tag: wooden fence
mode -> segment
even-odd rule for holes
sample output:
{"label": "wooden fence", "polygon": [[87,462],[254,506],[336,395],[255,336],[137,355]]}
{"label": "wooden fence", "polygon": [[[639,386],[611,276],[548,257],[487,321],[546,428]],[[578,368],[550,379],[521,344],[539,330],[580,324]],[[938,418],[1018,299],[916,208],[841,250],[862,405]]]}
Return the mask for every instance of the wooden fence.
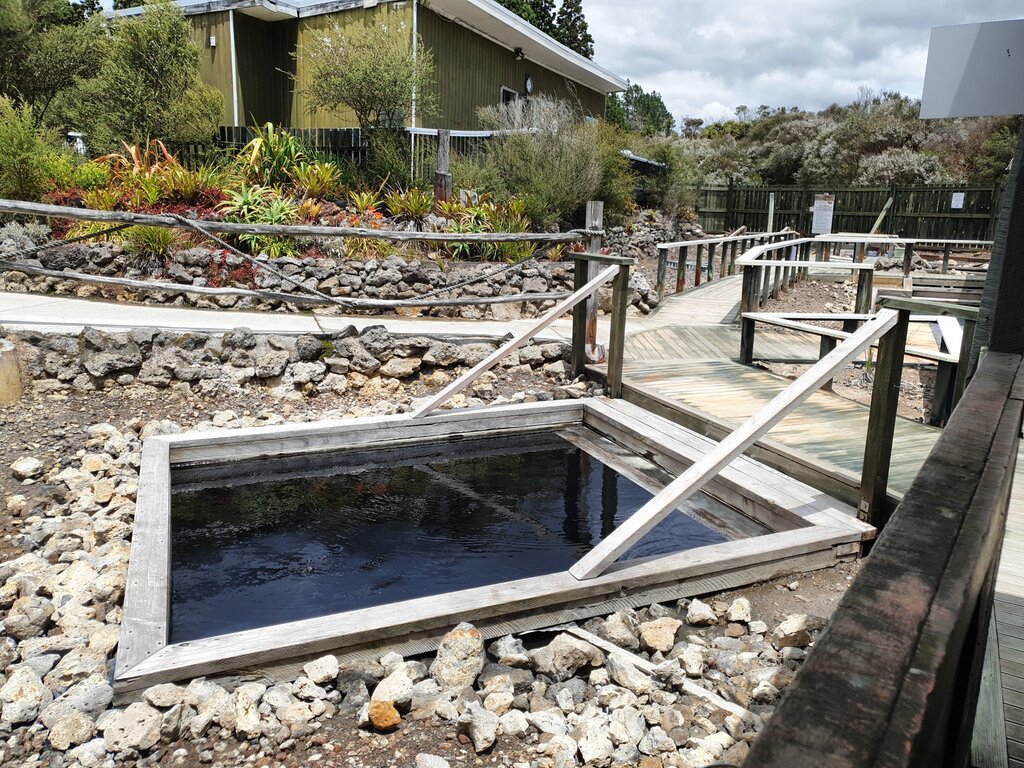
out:
{"label": "wooden fence", "polygon": [[[283,128],[318,153],[330,156],[336,160],[349,162],[360,168],[365,168],[370,156],[369,141],[365,132],[358,128],[324,129],[305,129]],[[188,167],[193,168],[216,159],[226,153],[235,153],[256,135],[255,129],[247,126],[221,126],[216,141],[212,144],[189,144],[172,147],[180,160]],[[405,138],[408,142],[410,157],[410,172],[415,182],[431,182],[436,169],[438,146],[437,130],[428,129],[406,130]],[[491,133],[482,131],[451,131],[451,152],[456,156],[473,160],[481,159],[486,150]]]}
{"label": "wooden fence", "polygon": [[[832,232],[869,232],[891,196],[894,202],[882,222],[879,232],[906,237],[975,240],[992,240],[998,218],[1003,186],[944,186],[812,187],[743,185],[705,187],[699,191],[697,208],[700,224],[707,232],[727,232],[744,225],[753,230],[768,230],[769,195],[775,194],[774,230],[789,227],[799,232],[810,233],[815,194],[831,194],[836,197]],[[955,193],[963,193],[962,208],[952,208]]]}

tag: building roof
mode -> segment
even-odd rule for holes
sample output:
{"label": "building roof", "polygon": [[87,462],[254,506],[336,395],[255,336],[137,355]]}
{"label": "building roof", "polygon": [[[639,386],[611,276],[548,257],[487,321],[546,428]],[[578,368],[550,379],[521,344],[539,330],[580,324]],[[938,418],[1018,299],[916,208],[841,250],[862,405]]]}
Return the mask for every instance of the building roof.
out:
{"label": "building roof", "polygon": [[[606,94],[623,91],[629,86],[626,80],[561,44],[494,0],[414,0],[444,18],[464,26],[512,52],[521,49],[524,58],[591,89]],[[267,21],[272,21],[320,15],[377,5],[377,0],[175,0],[187,16],[233,10]],[[142,12],[141,6],[117,11],[118,15],[135,15]],[[395,2],[399,0],[380,0],[380,2]]]}

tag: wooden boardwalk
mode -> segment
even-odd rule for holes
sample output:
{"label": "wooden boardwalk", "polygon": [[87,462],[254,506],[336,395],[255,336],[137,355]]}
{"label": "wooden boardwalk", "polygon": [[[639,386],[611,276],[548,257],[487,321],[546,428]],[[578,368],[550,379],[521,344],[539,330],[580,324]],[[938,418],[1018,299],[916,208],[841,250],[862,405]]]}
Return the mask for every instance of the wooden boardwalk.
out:
{"label": "wooden boardwalk", "polygon": [[[717,437],[744,422],[791,382],[764,370],[739,364],[739,278],[732,276],[670,298],[627,337],[624,370],[627,397],[657,410],[677,409],[678,421]],[[996,693],[992,715],[1005,721],[1005,751],[993,747],[978,768],[1024,768],[1024,458],[1019,456],[997,584],[994,620],[1001,694]],[[830,466],[849,491],[860,480],[869,408],[820,390],[775,428],[759,446],[770,445],[772,454],[750,453],[764,460],[780,456],[793,460],[793,475],[814,484],[801,470],[812,465],[816,471]],[[901,417],[897,422],[890,479],[890,493],[898,497],[907,490],[936,441],[941,430]],[[818,340],[806,334],[759,327],[755,339],[755,359],[810,363],[818,358]],[[909,345],[938,349],[937,327],[925,324],[911,325]],[[985,729],[1002,737],[998,726]]]}

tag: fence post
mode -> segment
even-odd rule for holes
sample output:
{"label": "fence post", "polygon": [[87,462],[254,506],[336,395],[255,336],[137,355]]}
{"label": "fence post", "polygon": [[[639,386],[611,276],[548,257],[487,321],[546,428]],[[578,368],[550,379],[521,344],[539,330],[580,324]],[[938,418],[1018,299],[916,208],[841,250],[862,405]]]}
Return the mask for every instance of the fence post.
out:
{"label": "fence post", "polygon": [[895,428],[910,314],[909,310],[900,310],[897,324],[879,340],[878,360],[876,365],[865,448],[858,512],[859,518],[881,530],[888,520],[890,512],[887,508],[887,491]]}
{"label": "fence post", "polygon": [[862,314],[870,314],[873,308],[872,303],[873,281],[873,270],[862,269],[858,271],[858,279],[857,292],[855,306],[855,312]]}
{"label": "fence post", "polygon": [[450,130],[442,129],[438,131],[438,143],[437,166],[434,178],[434,188],[435,204],[442,202],[450,202],[453,194],[453,179],[450,170],[451,140]]}
{"label": "fence post", "polygon": [[742,274],[741,301],[741,329],[740,360],[742,364],[750,365],[753,360],[753,355],[755,324],[753,320],[749,320],[743,315],[754,310],[755,293],[758,289],[759,280],[757,278],[761,268],[748,264],[744,264]]}
{"label": "fence post", "polygon": [[678,263],[677,265],[676,288],[676,293],[680,293],[684,291],[686,286],[686,270],[688,255],[688,246],[683,246],[678,249],[677,256]]}
{"label": "fence post", "polygon": [[702,285],[702,252],[703,246],[701,245],[696,246],[695,269],[694,286],[696,287]]}
{"label": "fence post", "polygon": [[609,396],[613,398],[620,398],[622,394],[622,383],[625,333],[629,288],[629,265],[621,264],[613,282],[612,310],[610,326],[610,336],[607,363],[607,383]]}
{"label": "fence post", "polygon": [[[604,351],[597,343],[597,322],[600,303],[599,294],[595,293],[586,303],[586,344],[585,353],[588,360],[595,363],[602,362],[604,358]],[[589,201],[586,206],[586,228],[592,230],[604,230],[604,201]],[[588,251],[599,255],[603,246],[603,235],[594,235],[590,238]],[[588,262],[587,271],[588,281],[596,277],[600,266],[595,262]]]}
{"label": "fence post", "polygon": [[656,283],[656,293],[658,297],[659,305],[664,298],[666,274],[667,274],[668,248],[659,247],[658,252],[657,280]]}
{"label": "fence post", "polygon": [[732,222],[732,212],[734,201],[734,190],[735,186],[734,177],[730,176],[728,183],[726,198],[726,207],[723,231],[728,231],[735,228]]}
{"label": "fence post", "polygon": [[708,247],[708,280],[709,284],[713,280],[714,274],[714,259],[717,247],[717,243],[710,243]]}

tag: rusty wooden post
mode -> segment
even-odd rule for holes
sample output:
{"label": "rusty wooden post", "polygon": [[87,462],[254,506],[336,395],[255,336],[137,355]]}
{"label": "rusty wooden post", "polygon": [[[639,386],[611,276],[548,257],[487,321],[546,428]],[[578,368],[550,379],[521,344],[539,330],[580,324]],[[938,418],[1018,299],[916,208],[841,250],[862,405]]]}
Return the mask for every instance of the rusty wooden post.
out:
{"label": "rusty wooden post", "polygon": [[899,310],[899,321],[880,341],[871,401],[857,517],[881,530],[888,520],[890,514],[887,503],[887,490],[903,368],[910,314],[909,310]]}
{"label": "rusty wooden post", "polygon": [[451,142],[451,134],[449,130],[441,129],[438,133],[438,145],[437,166],[434,178],[434,189],[435,205],[451,201],[453,192],[453,179],[450,170]]}

